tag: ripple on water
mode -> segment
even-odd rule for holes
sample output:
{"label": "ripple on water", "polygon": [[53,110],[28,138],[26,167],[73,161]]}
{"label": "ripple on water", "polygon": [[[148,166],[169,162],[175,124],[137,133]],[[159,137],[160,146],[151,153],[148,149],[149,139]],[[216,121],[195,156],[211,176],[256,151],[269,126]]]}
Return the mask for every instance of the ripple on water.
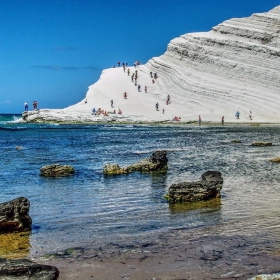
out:
{"label": "ripple on water", "polygon": [[[267,233],[268,238],[277,238],[279,231],[279,166],[267,160],[278,155],[278,146],[256,148],[249,145],[255,140],[279,143],[279,127],[208,127],[200,128],[192,127],[114,126],[76,127],[72,126],[40,127],[32,124],[29,129],[22,131],[0,131],[1,168],[0,181],[1,192],[0,197],[3,202],[19,196],[26,196],[31,202],[30,212],[34,228],[30,238],[33,255],[36,251],[43,254],[57,249],[106,242],[113,239],[136,240],[176,228],[188,229],[213,225],[221,232],[228,235],[257,233]],[[203,205],[199,208],[192,205],[169,205],[163,197],[171,183],[198,180],[206,170],[218,170],[222,172],[224,182],[221,201]],[[155,150],[167,149],[169,170],[166,175],[144,174],[136,173],[120,176],[103,176],[102,171],[105,162],[118,163],[122,166],[128,165],[148,156]],[[56,178],[44,178],[39,176],[39,169],[44,165],[52,163],[71,164],[76,168],[76,174],[70,177]],[[230,142],[234,139],[240,139],[241,143],[237,145]],[[22,150],[16,150],[15,146],[22,146]]]}

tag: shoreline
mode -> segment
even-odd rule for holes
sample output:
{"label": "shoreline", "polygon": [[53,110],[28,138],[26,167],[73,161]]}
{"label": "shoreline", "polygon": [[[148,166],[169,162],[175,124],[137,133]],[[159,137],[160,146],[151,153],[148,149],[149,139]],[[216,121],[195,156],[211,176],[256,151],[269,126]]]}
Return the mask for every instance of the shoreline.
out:
{"label": "shoreline", "polygon": [[[267,126],[276,125],[276,126],[280,125],[280,122],[254,121],[230,121],[223,124],[219,121],[202,121],[200,125],[199,124],[198,120],[180,121],[165,120],[161,121],[153,121],[155,120],[147,121],[139,119],[130,120],[120,120],[123,119],[131,119],[130,117],[124,116],[122,118],[114,117],[108,120],[104,117],[98,120],[67,120],[51,119],[35,118],[31,120],[26,120],[26,117],[23,117],[24,111],[22,114],[22,119],[19,121],[13,122],[15,121],[7,122],[13,124],[17,123],[24,124],[48,124],[71,125],[97,125],[102,124],[102,125],[106,124],[121,125],[152,125],[150,126],[157,125],[166,125],[177,126],[184,125],[207,126],[236,126],[240,125],[255,126]],[[32,115],[37,112],[30,111],[34,113]],[[85,116],[80,116],[81,118]]]}

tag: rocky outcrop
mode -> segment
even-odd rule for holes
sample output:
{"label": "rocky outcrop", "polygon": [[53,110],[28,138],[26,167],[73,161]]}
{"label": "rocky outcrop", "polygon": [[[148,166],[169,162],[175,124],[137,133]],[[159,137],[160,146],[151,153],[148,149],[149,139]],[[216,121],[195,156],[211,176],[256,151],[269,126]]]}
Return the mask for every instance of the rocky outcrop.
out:
{"label": "rocky outcrop", "polygon": [[73,167],[69,165],[62,165],[64,166],[57,164],[53,164],[51,165],[43,166],[40,170],[41,174],[40,174],[41,176],[50,177],[66,176],[73,175],[75,171]]}
{"label": "rocky outcrop", "polygon": [[169,188],[168,194],[164,197],[171,203],[194,202],[197,201],[208,200],[212,198],[217,198],[221,196],[220,194],[223,184],[223,179],[221,173],[216,171],[208,171],[203,173],[200,181],[194,182],[185,182],[176,184],[172,184]]}
{"label": "rocky outcrop", "polygon": [[167,154],[166,151],[155,151],[151,156],[151,157],[147,159],[143,159],[136,163],[132,165],[127,167],[130,172],[133,171],[147,171],[145,172],[154,171],[167,171],[168,167],[167,166],[168,160],[166,154]]}
{"label": "rocky outcrop", "polygon": [[56,267],[47,265],[41,265],[26,259],[10,260],[0,258],[0,278],[10,280],[14,279],[23,280],[54,280],[58,279],[59,275],[59,271]]}
{"label": "rocky outcrop", "polygon": [[[30,122],[100,122],[126,122],[167,121],[179,115],[184,122],[193,122],[197,120],[198,114],[203,114],[202,120],[218,122],[224,114],[227,122],[252,122],[249,117],[250,109],[253,113],[253,122],[260,122],[279,123],[280,117],[279,109],[280,105],[279,90],[280,70],[280,5],[267,12],[254,14],[248,17],[230,19],[214,27],[209,32],[197,32],[184,34],[170,41],[167,47],[167,51],[161,56],[152,58],[144,65],[139,65],[139,83],[149,85],[149,95],[141,105],[141,110],[136,110],[135,106],[128,105],[127,102],[121,104],[123,115],[114,114],[107,117],[96,116],[91,114],[92,108],[107,108],[108,102],[108,94],[113,98],[117,87],[119,92],[124,92],[131,88],[132,84],[130,79],[118,68],[107,69],[103,71],[99,80],[94,85],[90,86],[86,96],[88,102],[84,104],[84,99],[78,103],[65,109],[45,109],[37,111],[24,113],[23,118]],[[172,91],[177,94],[171,94],[172,102],[165,114],[155,114],[150,109],[152,104],[161,103]],[[157,73],[158,77],[153,84],[149,72]],[[236,109],[240,111],[240,119],[235,118]],[[134,103],[140,100],[129,97]],[[117,78],[112,80],[112,75]]]}
{"label": "rocky outcrop", "polygon": [[143,159],[136,163],[130,166],[122,168],[117,164],[107,164],[105,165],[103,170],[103,174],[108,175],[126,174],[134,171],[147,172],[166,172],[168,168],[167,164],[168,160],[166,155],[166,151],[155,151],[151,156],[150,158]]}
{"label": "rocky outcrop", "polygon": [[255,146],[263,147],[266,146],[272,146],[272,142],[254,142],[250,145]]}
{"label": "rocky outcrop", "polygon": [[0,205],[0,233],[13,232],[18,232],[27,231],[31,230],[32,222],[31,217],[30,219],[29,213],[30,203],[28,199],[23,197],[20,197],[15,199],[8,202],[2,203]]}

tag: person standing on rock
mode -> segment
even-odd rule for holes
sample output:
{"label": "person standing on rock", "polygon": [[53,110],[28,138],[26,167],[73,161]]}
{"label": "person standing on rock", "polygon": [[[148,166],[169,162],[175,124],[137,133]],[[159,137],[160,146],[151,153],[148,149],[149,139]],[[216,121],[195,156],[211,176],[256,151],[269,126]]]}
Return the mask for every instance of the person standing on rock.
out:
{"label": "person standing on rock", "polygon": [[201,124],[201,118],[199,114],[199,117],[198,122],[200,126]]}
{"label": "person standing on rock", "polygon": [[224,116],[222,116],[222,120],[221,121],[222,125],[224,125]]}
{"label": "person standing on rock", "polygon": [[25,109],[25,111],[28,111],[28,103],[25,101],[24,105]]}

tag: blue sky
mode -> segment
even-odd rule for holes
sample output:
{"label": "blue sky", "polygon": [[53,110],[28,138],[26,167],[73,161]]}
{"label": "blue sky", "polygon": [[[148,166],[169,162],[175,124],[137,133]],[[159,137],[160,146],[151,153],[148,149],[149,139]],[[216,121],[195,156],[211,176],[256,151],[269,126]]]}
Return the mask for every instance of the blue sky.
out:
{"label": "blue sky", "polygon": [[209,31],[214,26],[227,19],[234,17],[245,17],[258,12],[265,12],[280,4],[280,0],[173,0],[140,0],[136,1],[122,0],[31,0],[1,0],[0,8],[0,113],[21,113],[24,109],[23,104],[26,100],[31,108],[33,101],[37,99],[39,108],[64,108],[81,100],[85,95],[89,86],[97,81],[103,69],[111,67],[118,62],[127,62],[130,66],[136,58],[145,64],[152,57],[159,56],[164,53],[170,40],[183,34],[190,32]]}

